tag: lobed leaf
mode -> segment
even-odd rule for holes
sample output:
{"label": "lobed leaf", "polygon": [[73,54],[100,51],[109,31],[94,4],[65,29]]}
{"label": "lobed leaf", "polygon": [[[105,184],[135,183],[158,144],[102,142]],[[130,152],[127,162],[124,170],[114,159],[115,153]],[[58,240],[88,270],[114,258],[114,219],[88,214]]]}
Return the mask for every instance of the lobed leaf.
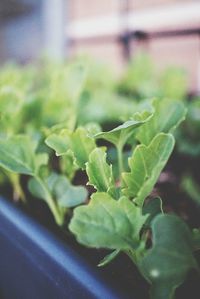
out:
{"label": "lobed leaf", "polygon": [[86,163],[86,170],[89,180],[89,184],[94,186],[95,189],[99,192],[108,192],[111,196],[115,198],[117,197],[114,179],[112,171],[112,165],[108,165],[106,161],[106,154],[104,150],[100,148],[95,148],[91,153],[89,157],[89,162]]}
{"label": "lobed leaf", "polygon": [[162,215],[160,214],[154,219],[152,224],[153,242],[153,246],[141,261],[139,266],[141,271],[148,281],[152,284],[151,291],[151,299],[169,299],[173,298],[175,290],[185,279],[188,273],[192,268],[197,269],[197,263],[193,255],[193,249],[192,236],[190,231],[186,224],[179,218],[173,215]]}
{"label": "lobed leaf", "polygon": [[0,139],[0,165],[7,170],[22,174],[31,175],[36,175],[41,165],[47,164],[48,158],[47,154],[43,153],[44,154],[36,154],[35,151],[36,144],[28,136],[22,135],[18,135],[5,139]]}
{"label": "lobed leaf", "polygon": [[153,139],[149,146],[143,145],[138,145],[135,149],[132,156],[129,160],[130,173],[123,173],[122,175],[124,186],[122,190],[123,194],[133,199],[136,204],[142,207],[145,199],[151,192],[162,170],[167,162],[172,151],[174,146],[174,139],[172,135],[168,134],[160,133]]}
{"label": "lobed leaf", "polygon": [[112,198],[108,193],[95,193],[92,197],[90,203],[86,206],[79,207],[75,209],[73,218],[70,223],[69,228],[76,236],[79,242],[87,246],[99,248],[106,248],[123,250],[132,249],[137,249],[140,243],[140,232],[142,227],[146,220],[147,216],[143,216],[141,213],[141,209],[137,207],[125,197],[124,197],[117,201]]}
{"label": "lobed leaf", "polygon": [[70,132],[67,130],[63,130],[58,134],[54,134],[56,133],[51,134],[45,141],[47,145],[56,151],[56,155],[60,156],[61,155],[67,155],[72,152],[76,163],[80,168],[85,169],[85,164],[89,159],[89,155],[96,146],[93,138],[89,137],[86,129],[82,127],[80,127],[75,130],[75,132]]}
{"label": "lobed leaf", "polygon": [[185,119],[186,111],[184,104],[180,101],[179,100],[163,99],[157,99],[153,101],[153,103],[154,113],[150,120],[139,129],[137,136],[137,138],[142,144],[149,145],[152,140],[157,134],[161,132],[165,133],[169,133],[171,132]]}

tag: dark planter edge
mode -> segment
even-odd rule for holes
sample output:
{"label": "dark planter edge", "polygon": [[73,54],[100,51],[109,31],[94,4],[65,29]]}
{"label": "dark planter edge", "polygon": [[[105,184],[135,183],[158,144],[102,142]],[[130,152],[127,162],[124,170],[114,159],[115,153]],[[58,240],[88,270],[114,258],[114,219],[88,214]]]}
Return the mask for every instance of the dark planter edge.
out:
{"label": "dark planter edge", "polygon": [[[127,299],[124,295],[113,289],[106,283],[99,273],[84,261],[81,257],[44,227],[27,215],[13,204],[0,196],[0,239],[1,245],[0,268],[5,270],[0,272],[0,291],[3,295],[3,299],[16,299],[26,299],[27,294],[30,294],[29,299],[34,298],[41,299],[60,298],[74,299],[81,298],[91,299],[89,298],[104,299]],[[41,283],[36,288],[36,284],[41,275]],[[12,284],[12,276],[15,277],[14,286]],[[58,292],[58,296],[54,298],[54,293]],[[31,272],[34,266],[34,273]],[[11,287],[8,289],[8,282]]]}

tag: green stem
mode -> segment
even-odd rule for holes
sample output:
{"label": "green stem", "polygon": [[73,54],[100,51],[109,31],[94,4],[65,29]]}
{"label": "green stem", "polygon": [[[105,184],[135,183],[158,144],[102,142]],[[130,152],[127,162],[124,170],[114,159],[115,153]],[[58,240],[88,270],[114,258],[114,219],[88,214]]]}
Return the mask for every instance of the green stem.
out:
{"label": "green stem", "polygon": [[25,195],[20,183],[20,175],[17,173],[9,173],[8,175],[11,182],[13,186],[13,198],[15,201],[19,201],[21,199],[22,202],[25,203],[26,203],[26,200]]}
{"label": "green stem", "polygon": [[124,145],[118,144],[117,149],[118,163],[119,179],[120,181],[121,179],[121,175],[124,170],[123,163],[123,146]]}
{"label": "green stem", "polygon": [[46,186],[46,185],[42,180],[41,178],[37,177],[36,178],[44,190],[46,195],[46,197],[45,195],[46,201],[52,213],[57,224],[60,226],[63,224],[63,216],[61,212],[60,214],[59,208],[53,198],[51,194]]}

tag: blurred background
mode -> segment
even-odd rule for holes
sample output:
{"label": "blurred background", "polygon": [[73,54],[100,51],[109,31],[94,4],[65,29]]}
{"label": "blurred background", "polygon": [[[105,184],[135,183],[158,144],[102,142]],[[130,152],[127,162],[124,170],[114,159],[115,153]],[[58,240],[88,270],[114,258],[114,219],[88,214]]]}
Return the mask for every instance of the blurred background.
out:
{"label": "blurred background", "polygon": [[188,75],[189,93],[194,94],[200,94],[200,0],[195,0],[80,0],[0,0],[0,63],[15,61],[25,63],[36,60],[43,55],[60,59],[86,54],[97,59],[112,65],[119,73],[137,52],[144,51],[150,56],[157,68],[161,70],[167,66],[174,65],[185,69]]}

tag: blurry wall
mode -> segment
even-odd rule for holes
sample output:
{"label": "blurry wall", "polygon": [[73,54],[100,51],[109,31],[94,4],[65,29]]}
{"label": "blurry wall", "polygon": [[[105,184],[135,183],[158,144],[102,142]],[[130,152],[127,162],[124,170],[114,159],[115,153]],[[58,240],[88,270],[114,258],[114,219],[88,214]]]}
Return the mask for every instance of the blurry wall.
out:
{"label": "blurry wall", "polygon": [[190,90],[193,92],[200,92],[200,0],[104,0],[100,1],[96,0],[71,0],[69,3],[69,22],[66,31],[71,41],[70,46],[71,54],[84,53],[88,53],[96,58],[101,59],[113,64],[117,69],[121,69],[127,60],[126,53],[123,44],[120,39],[124,32],[144,31],[150,33],[161,31],[186,31],[195,29],[196,34],[189,33],[173,36],[152,38],[145,40],[139,40],[135,39],[131,41],[130,50],[132,56],[137,51],[141,49],[146,49],[150,54],[160,69],[168,65],[176,65],[184,67],[188,71],[190,84]]}

